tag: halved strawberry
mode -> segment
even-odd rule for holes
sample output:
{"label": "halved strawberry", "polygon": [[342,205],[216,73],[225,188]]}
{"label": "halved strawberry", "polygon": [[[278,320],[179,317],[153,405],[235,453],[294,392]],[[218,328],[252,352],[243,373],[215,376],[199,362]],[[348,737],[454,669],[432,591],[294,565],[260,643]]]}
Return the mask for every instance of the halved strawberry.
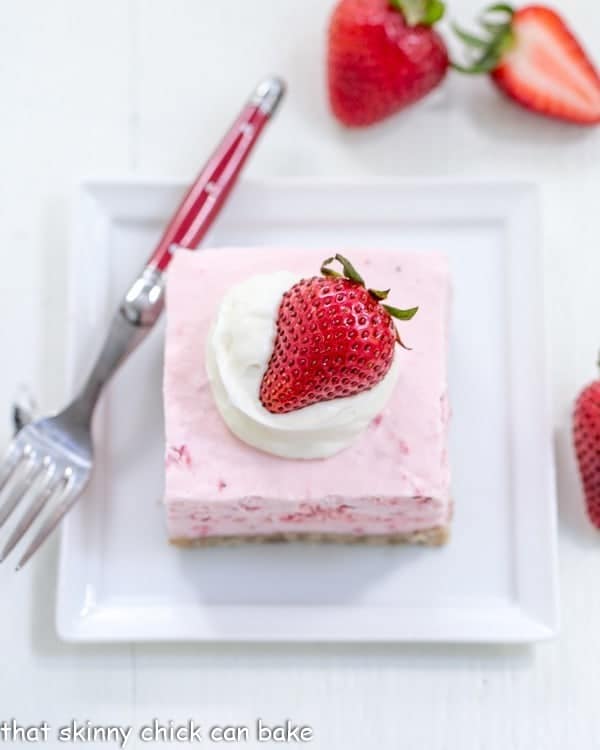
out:
{"label": "halved strawberry", "polygon": [[534,4],[515,11],[510,5],[500,4],[489,7],[479,23],[487,33],[486,38],[471,34],[455,26],[455,32],[475,55],[468,65],[452,64],[455,69],[468,73],[488,73],[500,90],[523,106],[540,114],[584,125],[600,124],[600,77],[594,65],[564,20],[553,9]]}

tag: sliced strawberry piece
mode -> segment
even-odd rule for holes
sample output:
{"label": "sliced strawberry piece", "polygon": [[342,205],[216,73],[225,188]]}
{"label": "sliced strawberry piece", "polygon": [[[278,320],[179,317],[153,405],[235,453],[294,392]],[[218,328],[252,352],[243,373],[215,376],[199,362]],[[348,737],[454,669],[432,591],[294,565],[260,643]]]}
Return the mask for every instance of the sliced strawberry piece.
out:
{"label": "sliced strawberry piece", "polygon": [[469,66],[453,65],[459,70],[470,73],[490,73],[493,81],[506,95],[526,108],[541,114],[575,123],[590,125],[600,123],[600,76],[582,47],[564,21],[555,11],[543,6],[527,6],[515,12],[508,6],[500,5],[491,7],[481,23],[489,34],[488,39],[482,39],[456,28],[457,33],[464,42],[479,53]]}

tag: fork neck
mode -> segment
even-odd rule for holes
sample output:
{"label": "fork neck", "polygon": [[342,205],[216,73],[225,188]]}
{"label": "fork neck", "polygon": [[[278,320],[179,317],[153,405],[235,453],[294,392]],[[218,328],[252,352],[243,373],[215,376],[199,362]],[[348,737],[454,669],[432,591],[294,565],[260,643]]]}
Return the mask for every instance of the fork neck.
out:
{"label": "fork neck", "polygon": [[102,348],[79,394],[69,408],[72,417],[82,423],[90,424],[102,390],[122,363],[137,346],[144,340],[162,313],[164,306],[164,273],[155,267],[146,266],[130,287],[112,321]]}

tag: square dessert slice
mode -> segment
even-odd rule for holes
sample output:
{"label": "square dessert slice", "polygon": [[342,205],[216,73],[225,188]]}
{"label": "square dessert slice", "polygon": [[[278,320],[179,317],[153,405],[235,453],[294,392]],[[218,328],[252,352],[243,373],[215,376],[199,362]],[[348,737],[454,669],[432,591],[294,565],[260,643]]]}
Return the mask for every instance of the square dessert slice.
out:
{"label": "square dessert slice", "polygon": [[[392,289],[389,303],[420,307],[410,323],[398,323],[409,351],[396,347],[394,358],[397,379],[383,407],[342,450],[326,457],[290,458],[284,445],[279,456],[252,446],[232,433],[230,415],[217,405],[218,388],[213,381],[209,342],[215,334],[215,319],[230,288],[255,276],[280,271],[297,280],[316,276],[327,251],[266,248],[179,250],[169,271],[164,386],[166,430],[166,505],[170,540],[180,546],[232,540],[271,540],[304,538],[339,541],[412,542],[438,544],[445,542],[451,513],[447,448],[448,418],[447,395],[447,342],[450,290],[446,257],[433,253],[410,253],[388,250],[351,251],[351,260],[375,289]],[[302,433],[304,455],[321,455],[320,432]],[[244,309],[238,309],[239,333],[233,332],[248,349],[255,347],[245,322]],[[273,420],[291,415],[268,415],[258,400],[258,388],[263,372],[247,373],[256,379],[255,406]],[[314,406],[296,412],[304,418]],[[344,399],[326,402],[337,408]]]}

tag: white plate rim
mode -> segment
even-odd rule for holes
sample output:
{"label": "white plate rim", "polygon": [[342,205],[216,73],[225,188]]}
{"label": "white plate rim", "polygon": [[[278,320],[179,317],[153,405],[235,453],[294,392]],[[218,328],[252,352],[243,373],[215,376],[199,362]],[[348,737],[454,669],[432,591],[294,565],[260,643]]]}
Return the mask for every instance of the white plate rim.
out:
{"label": "white plate rim", "polygon": [[[503,192],[502,206],[491,209],[491,214],[505,220],[511,238],[511,281],[534,282],[527,290],[528,308],[510,316],[510,329],[513,335],[526,324],[533,347],[529,353],[537,371],[544,376],[535,404],[536,420],[525,419],[523,410],[516,413],[522,415],[517,432],[519,445],[531,440],[541,441],[545,448],[540,454],[542,465],[536,475],[545,477],[545,503],[535,527],[523,523],[524,518],[515,530],[517,560],[515,574],[519,602],[510,610],[506,607],[494,614],[500,626],[490,631],[477,622],[471,629],[465,622],[465,613],[448,611],[444,637],[434,626],[410,637],[382,630],[363,637],[338,632],[332,634],[324,622],[323,637],[304,636],[301,631],[268,638],[260,630],[260,612],[255,612],[257,623],[253,624],[251,608],[222,608],[246,617],[248,623],[247,633],[192,634],[192,628],[178,627],[168,612],[156,613],[153,626],[146,627],[143,635],[124,622],[111,633],[102,622],[102,616],[73,619],[68,582],[72,548],[67,520],[61,534],[57,591],[56,626],[61,639],[73,642],[191,640],[222,641],[353,641],[490,643],[529,642],[550,638],[559,631],[558,608],[556,510],[554,464],[551,442],[549,389],[546,375],[543,312],[543,290],[539,220],[539,187],[534,183],[521,180],[483,180],[443,178],[371,178],[349,179],[304,177],[243,180],[245,190],[284,190],[288,189],[339,190],[372,188],[395,190],[446,190],[450,187],[459,190],[475,191],[479,195]],[[128,177],[84,180],[79,187],[78,211],[70,264],[68,356],[68,381],[70,390],[76,380],[77,296],[73,291],[82,263],[82,252],[91,215],[98,222],[100,205],[107,223],[131,215],[120,211],[120,191],[184,189],[187,183],[179,179]],[[539,559],[544,558],[547,576],[541,587],[537,570],[531,568],[524,559],[525,541]],[[511,367],[511,392],[523,397],[516,368]],[[520,451],[513,445],[513,459],[518,465]],[[533,249],[530,253],[519,253],[525,243]],[[529,261],[529,268],[523,269],[523,257]],[[164,636],[166,624],[171,635]]]}

